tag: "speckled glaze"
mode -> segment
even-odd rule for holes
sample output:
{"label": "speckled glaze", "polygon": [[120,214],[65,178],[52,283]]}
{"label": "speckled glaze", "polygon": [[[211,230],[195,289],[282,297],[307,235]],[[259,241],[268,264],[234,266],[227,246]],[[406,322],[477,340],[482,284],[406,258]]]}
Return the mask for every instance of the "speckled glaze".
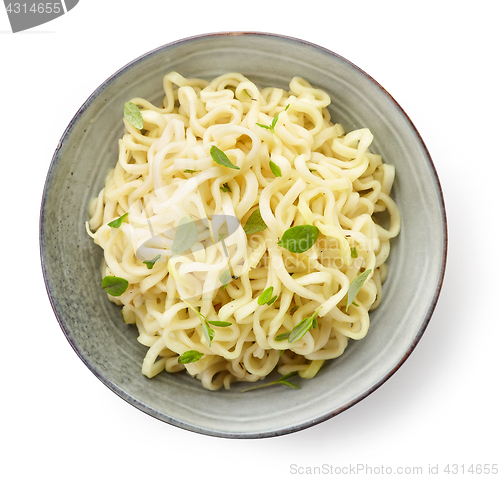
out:
{"label": "speckled glaze", "polygon": [[[57,319],[74,350],[94,374],[115,393],[139,409],[167,423],[202,434],[234,438],[257,438],[275,436],[298,431],[333,417],[366,397],[388,379],[403,363],[419,341],[432,315],[441,287],[446,261],[447,235],[444,203],[437,175],[426,147],[412,123],[397,103],[379,84],[351,63],[328,50],[294,38],[258,33],[221,33],[190,38],[161,47],[128,64],[100,86],[78,111],[61,138],[48,173],[41,207],[40,228],[41,261],[48,293]],[[122,115],[124,103],[133,97],[143,97],[155,103],[162,98],[162,76],[173,69],[188,77],[211,78],[230,71],[241,72],[261,86],[286,87],[293,76],[301,76],[328,92],[333,100],[330,109],[334,121],[342,123],[348,130],[369,126],[375,138],[372,150],[383,155],[384,160],[397,168],[394,195],[402,213],[402,232],[394,241],[389,263],[390,273],[384,288],[385,297],[380,308],[371,314],[371,327],[366,339],[351,342],[343,356],[327,363],[315,379],[298,381],[301,391],[277,386],[242,394],[243,384],[237,384],[229,391],[210,392],[202,388],[200,382],[186,374],[163,374],[149,380],[140,373],[146,348],[139,344],[135,327],[124,324],[118,307],[108,301],[100,287],[102,251],[87,235],[85,229],[88,201],[102,189],[106,171],[116,163],[118,151],[117,141],[123,132]]]}

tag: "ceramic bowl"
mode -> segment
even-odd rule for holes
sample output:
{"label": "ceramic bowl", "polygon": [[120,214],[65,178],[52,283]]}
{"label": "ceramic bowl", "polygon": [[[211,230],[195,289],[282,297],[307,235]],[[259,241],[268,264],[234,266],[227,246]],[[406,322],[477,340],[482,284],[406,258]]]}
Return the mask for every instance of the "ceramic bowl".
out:
{"label": "ceramic bowl", "polygon": [[[444,203],[437,175],[427,149],[411,121],[393,98],[373,79],[347,60],[323,48],[301,40],[271,34],[234,32],[199,36],[168,44],[146,54],[125,66],[101,85],[80,108],[63,134],[50,166],[43,195],[40,224],[41,261],[47,289],[53,309],[67,339],[88,368],[109,388],[132,405],[152,416],[175,426],[207,435],[236,438],[256,438],[280,435],[303,429],[333,417],[365,398],[387,380],[403,363],[419,341],[431,317],[440,291],[445,268],[447,236]],[[162,98],[162,76],[173,69],[185,76],[209,79],[230,71],[240,72],[261,86],[287,87],[292,76],[301,76],[330,94],[332,119],[343,124],[347,130],[369,127],[374,135],[373,151],[382,154],[386,162],[396,166],[396,178],[393,195],[402,212],[402,231],[394,241],[389,261],[390,270],[381,307],[371,314],[371,327],[366,339],[351,342],[343,356],[326,363],[315,379],[299,381],[300,391],[278,386],[240,393],[245,384],[237,384],[229,391],[210,391],[203,389],[199,381],[184,373],[174,374],[163,373],[153,379],[142,376],[141,367],[146,348],[138,343],[136,327],[124,324],[118,307],[109,301],[100,286],[100,265],[103,251],[86,235],[87,204],[103,187],[105,172],[117,162],[117,140],[123,133],[123,104],[133,97],[143,97],[157,104]]]}

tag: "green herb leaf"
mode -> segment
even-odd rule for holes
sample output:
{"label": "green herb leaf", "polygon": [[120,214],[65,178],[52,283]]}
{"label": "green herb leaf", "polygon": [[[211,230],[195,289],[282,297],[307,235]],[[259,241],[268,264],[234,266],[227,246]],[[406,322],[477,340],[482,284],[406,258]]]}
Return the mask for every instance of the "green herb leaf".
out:
{"label": "green herb leaf", "polygon": [[152,269],[157,260],[161,258],[161,254],[159,254],[152,259],[153,260],[147,261],[143,261],[144,265],[145,263],[146,265],[149,270]]}
{"label": "green herb leaf", "polygon": [[294,313],[297,309],[298,311],[299,306],[295,306],[291,308],[290,313]]}
{"label": "green herb leaf", "polygon": [[364,283],[371,272],[371,269],[367,269],[362,273],[357,276],[350,284],[347,294],[347,302],[346,309],[353,303],[356,296],[361,289]]}
{"label": "green herb leaf", "polygon": [[224,183],[221,187],[220,185],[220,190],[223,192],[231,192],[231,190],[228,184],[229,183]]}
{"label": "green herb leaf", "polygon": [[187,173],[193,174],[198,172],[197,170],[193,170],[187,169],[182,172]]}
{"label": "green herb leaf", "polygon": [[198,231],[196,226],[192,218],[188,216],[181,219],[177,228],[176,231],[171,251],[172,251],[172,254],[179,254],[185,251],[190,249],[195,243],[198,237]]}
{"label": "green herb leaf", "polygon": [[290,388],[296,389],[300,389],[301,388],[296,385],[287,381],[277,381],[277,384],[281,384],[286,386]]}
{"label": "green herb leaf", "polygon": [[274,134],[274,129],[277,123],[279,115],[279,114],[280,113],[276,114],[272,121],[270,129],[271,129]]}
{"label": "green herb leaf", "polygon": [[127,280],[119,277],[113,276],[105,276],[102,280],[101,286],[109,295],[114,296],[121,296],[126,290],[129,284]]}
{"label": "green herb leaf", "polygon": [[352,258],[356,258],[358,257],[358,253],[357,252],[356,247],[352,247],[351,250],[351,256]]}
{"label": "green herb leaf", "polygon": [[127,217],[129,213],[128,212],[126,213],[117,219],[112,221],[108,223],[108,226],[115,228],[119,228],[123,222],[123,220]]}
{"label": "green herb leaf", "polygon": [[263,128],[271,130],[271,127],[269,126],[258,123],[255,124]]}
{"label": "green herb leaf", "polygon": [[210,153],[213,159],[217,164],[230,168],[239,170],[240,168],[237,166],[231,163],[231,162],[225,153],[214,145],[210,148]]}
{"label": "green herb leaf", "polygon": [[260,209],[256,209],[250,216],[247,221],[244,227],[243,226],[244,231],[247,235],[263,231],[263,230],[267,229],[267,226],[263,220],[261,216]]}
{"label": "green herb leaf", "polygon": [[293,253],[302,253],[310,249],[315,243],[319,235],[319,230],[316,226],[308,225],[300,225],[298,226],[294,226],[284,232],[283,236],[278,243],[278,245],[285,248]]}
{"label": "green herb leaf", "polygon": [[248,96],[248,97],[252,99],[252,97],[250,93],[245,89],[243,90]]}
{"label": "green herb leaf", "polygon": [[270,130],[274,135],[275,131],[274,130],[275,126],[277,123],[279,115],[279,112],[273,119],[270,126],[269,124],[269,126],[258,123],[256,123],[257,125],[261,127]]}
{"label": "green herb leaf", "polygon": [[141,130],[144,126],[142,114],[138,107],[132,102],[128,102],[124,104],[124,115],[128,122],[133,126]]}
{"label": "green herb leaf", "polygon": [[[306,317],[298,324],[293,328],[288,339],[289,343],[293,343],[301,339],[309,330],[313,325],[316,320],[318,313],[317,311],[310,317]],[[316,324],[317,327],[317,321]]]}
{"label": "green herb leaf", "polygon": [[199,306],[197,311],[188,301],[184,301],[187,307],[194,311],[197,315],[200,320],[202,327],[202,333],[209,347],[211,346],[211,341],[215,335],[215,331],[209,327],[208,322],[205,316],[199,311],[200,307]]}
{"label": "green herb leaf", "polygon": [[219,327],[228,327],[232,325],[232,323],[227,321],[206,321],[210,324]]}
{"label": "green herb leaf", "polygon": [[299,389],[301,388],[296,385],[289,382],[288,383],[288,379],[294,376],[298,375],[298,372],[291,372],[291,373],[284,375],[279,379],[275,381],[266,384],[258,385],[241,391],[244,392],[257,389],[266,387],[279,384],[284,385],[290,388]]}
{"label": "green herb leaf", "polygon": [[269,165],[272,172],[275,176],[276,177],[282,177],[282,174],[280,169],[278,165],[276,165],[273,161],[269,161]]}
{"label": "green herb leaf", "polygon": [[184,364],[189,363],[195,362],[199,360],[203,357],[204,354],[195,350],[191,350],[184,352],[178,359],[178,363]]}
{"label": "green herb leaf", "polygon": [[267,303],[267,305],[272,305],[277,299],[277,295],[273,296]]}
{"label": "green herb leaf", "polygon": [[229,283],[231,281],[232,277],[231,273],[229,269],[226,269],[221,275],[219,279],[223,287],[223,290],[226,290],[225,289]]}
{"label": "green herb leaf", "polygon": [[[259,126],[263,128],[268,129],[274,134],[275,132],[275,127],[278,121],[279,115],[281,113],[277,113],[273,119],[270,126],[264,125],[259,123],[255,123]],[[285,111],[287,111],[290,105],[288,104],[285,108],[284,112]]]}
{"label": "green herb leaf", "polygon": [[202,324],[202,332],[209,348],[211,345],[212,338],[214,337],[215,331],[208,326],[207,322],[203,321]]}
{"label": "green herb leaf", "polygon": [[289,338],[290,334],[290,332],[286,332],[286,333],[279,334],[279,335],[275,337],[275,341],[279,341],[278,342],[287,340]]}
{"label": "green herb leaf", "polygon": [[263,305],[267,303],[271,300],[273,292],[273,286],[271,286],[263,291],[259,296],[258,299],[258,305]]}

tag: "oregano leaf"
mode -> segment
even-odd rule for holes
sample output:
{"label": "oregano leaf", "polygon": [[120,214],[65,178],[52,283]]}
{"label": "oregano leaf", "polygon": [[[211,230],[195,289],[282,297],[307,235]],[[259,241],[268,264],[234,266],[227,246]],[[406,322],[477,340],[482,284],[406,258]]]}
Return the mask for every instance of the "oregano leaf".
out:
{"label": "oregano leaf", "polygon": [[120,296],[125,292],[129,284],[127,280],[119,277],[113,276],[105,276],[102,280],[101,287],[110,295],[115,297]]}
{"label": "oregano leaf", "polygon": [[214,145],[210,148],[210,153],[214,161],[218,164],[225,167],[239,170],[240,168],[232,163],[224,152]]}
{"label": "oregano leaf", "polygon": [[204,354],[195,350],[189,350],[185,352],[178,358],[178,363],[179,363],[183,364],[196,362],[202,358]]}
{"label": "oregano leaf", "polygon": [[127,217],[129,213],[128,212],[126,213],[117,219],[114,220],[108,223],[108,226],[115,228],[119,228],[123,222],[126,217]]}
{"label": "oregano leaf", "polygon": [[243,226],[244,231],[247,235],[263,231],[263,230],[267,229],[267,225],[262,218],[260,211],[260,209],[256,209],[250,216],[247,221],[244,227]]}
{"label": "oregano leaf", "polygon": [[364,283],[368,277],[372,270],[368,269],[360,274],[350,283],[347,294],[347,302],[346,309],[353,303],[356,296],[361,289]]}
{"label": "oregano leaf", "polygon": [[142,114],[139,108],[135,104],[131,102],[124,103],[124,115],[128,122],[133,126],[140,130],[143,129],[144,125]]}
{"label": "oregano leaf", "polygon": [[319,230],[316,226],[310,225],[297,225],[299,226],[294,226],[285,231],[281,239],[279,240],[278,245],[285,248],[293,253],[302,253],[310,249],[314,245],[318,238],[319,234]]}

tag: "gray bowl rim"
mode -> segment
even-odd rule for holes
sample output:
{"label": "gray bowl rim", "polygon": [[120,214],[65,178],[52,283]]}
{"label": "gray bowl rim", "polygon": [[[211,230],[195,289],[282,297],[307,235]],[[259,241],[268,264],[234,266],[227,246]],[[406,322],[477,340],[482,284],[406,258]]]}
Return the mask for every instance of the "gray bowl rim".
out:
{"label": "gray bowl rim", "polygon": [[[397,101],[379,83],[363,70],[345,58],[330,50],[308,41],[289,36],[274,33],[251,31],[225,31],[191,36],[165,44],[142,55],[128,63],[103,82],[88,98],[78,110],[64,131],[53,155],[47,174],[42,197],[39,226],[39,242],[43,277],[51,306],[63,332],[74,351],[96,377],[110,389],[127,402],[147,414],[159,420],[182,429],[220,438],[267,438],[284,435],[303,430],[328,420],[357,404],[375,391],[398,371],[414,350],[426,329],[434,312],[443,284],[447,260],[448,236],[447,219],[443,192],[437,172],[429,151],[415,125]],[[97,369],[91,365],[72,338],[56,307],[48,277],[44,257],[44,239],[43,234],[44,212],[50,178],[59,161],[59,153],[66,139],[83,113],[94,100],[108,85],[125,72],[137,64],[152,56],[181,44],[220,36],[262,36],[306,45],[335,57],[363,75],[381,90],[396,109],[402,113],[415,133],[422,147],[436,182],[442,214],[442,229],[443,241],[442,256],[438,284],[426,315],[417,334],[406,353],[394,367],[374,384],[345,405],[321,416],[287,428],[263,432],[223,432],[201,428],[189,423],[178,420],[145,405],[121,389]]]}

